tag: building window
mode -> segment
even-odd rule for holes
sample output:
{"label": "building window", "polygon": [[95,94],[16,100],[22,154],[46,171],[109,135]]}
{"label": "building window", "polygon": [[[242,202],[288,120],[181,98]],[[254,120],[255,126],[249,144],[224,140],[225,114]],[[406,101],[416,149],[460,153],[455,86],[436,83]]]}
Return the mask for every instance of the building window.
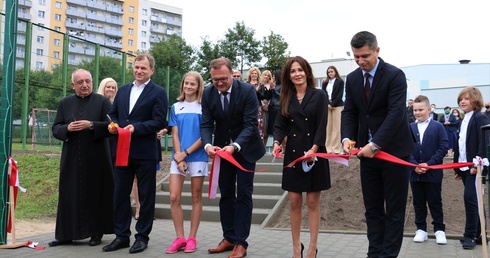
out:
{"label": "building window", "polygon": [[147,32],[146,31],[142,31],[141,34],[142,37],[145,38],[146,38]]}
{"label": "building window", "polygon": [[129,46],[133,46],[133,40],[132,39],[128,39],[128,44]]}
{"label": "building window", "polygon": [[143,15],[147,15],[147,9],[142,9],[142,13]]}
{"label": "building window", "polygon": [[54,27],[55,31],[61,31],[61,27],[57,26]]}
{"label": "building window", "polygon": [[44,29],[44,24],[42,23],[38,23],[38,29],[39,31],[43,31]]}
{"label": "building window", "polygon": [[58,51],[54,51],[53,54],[54,58],[59,58],[60,56],[60,52]]}
{"label": "building window", "polygon": [[60,21],[61,21],[61,15],[59,14],[55,14],[55,20]]}
{"label": "building window", "polygon": [[141,42],[141,47],[142,49],[146,49],[146,44],[147,46],[146,42]]}
{"label": "building window", "polygon": [[38,11],[38,17],[43,18],[45,17],[45,12],[43,11]]}
{"label": "building window", "polygon": [[44,37],[42,36],[37,36],[37,43],[44,43]]}
{"label": "building window", "polygon": [[130,12],[133,13],[134,13],[134,6],[130,6],[129,9]]}
{"label": "building window", "polygon": [[130,28],[128,30],[128,34],[133,35],[134,33],[134,29]]}
{"label": "building window", "polygon": [[59,46],[61,41],[59,40],[61,39],[54,39],[54,44],[55,46]]}
{"label": "building window", "polygon": [[44,5],[42,6],[46,5],[46,0],[39,0],[39,5]]}
{"label": "building window", "polygon": [[134,23],[134,18],[133,17],[129,17],[129,23],[132,24]]}
{"label": "building window", "polygon": [[62,3],[57,1],[56,3],[55,1],[55,7],[59,9],[62,8]]}
{"label": "building window", "polygon": [[36,55],[41,56],[43,55],[43,49],[36,49]]}
{"label": "building window", "polygon": [[38,61],[36,63],[36,69],[39,70],[43,69],[43,63]]}
{"label": "building window", "polygon": [[147,26],[147,21],[146,20],[142,20],[142,26]]}
{"label": "building window", "polygon": [[134,65],[130,62],[127,63],[127,68],[132,68],[133,66]]}

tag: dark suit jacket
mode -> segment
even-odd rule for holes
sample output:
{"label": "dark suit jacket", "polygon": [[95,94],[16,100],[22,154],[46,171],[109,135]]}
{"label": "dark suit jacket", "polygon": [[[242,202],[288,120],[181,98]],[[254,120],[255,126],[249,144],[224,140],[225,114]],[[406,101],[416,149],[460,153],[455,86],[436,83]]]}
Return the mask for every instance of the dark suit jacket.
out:
{"label": "dark suit jacket", "polygon": [[[487,147],[486,147],[489,142],[488,130],[484,137],[482,133],[481,127],[490,123],[489,119],[481,112],[474,112],[468,123],[467,133],[466,138],[466,154],[467,162],[472,162],[476,156],[483,158],[487,157]],[[455,144],[454,151],[453,161],[458,163],[459,155],[459,144]],[[488,167],[484,166],[483,175],[487,175]],[[460,171],[459,169],[455,169],[456,173],[467,172],[469,173],[469,171]],[[458,138],[459,140],[459,133]]]}
{"label": "dark suit jacket", "polygon": [[458,131],[460,123],[460,121],[456,119],[456,117],[451,114],[449,116],[448,122],[450,122],[450,124],[446,125],[443,123],[447,121],[446,120],[445,115],[442,115],[439,120],[439,122],[440,122],[445,126],[447,130],[451,132],[455,132]]}
{"label": "dark suit jacket", "polygon": [[432,115],[431,119],[432,117],[432,120],[437,121],[438,121],[438,114],[432,111],[431,113]]}
{"label": "dark suit jacket", "polygon": [[[344,88],[344,81],[340,79],[336,79],[334,83],[332,91],[332,95],[330,96],[327,95],[329,100],[329,104],[333,107],[343,106],[344,104],[343,100]],[[328,80],[326,80],[326,81],[322,83],[322,88],[326,93],[326,88],[328,84]]]}
{"label": "dark suit jacket", "polygon": [[[223,112],[219,91],[212,85],[206,88],[203,93],[202,100],[202,121],[200,130],[204,147],[207,144],[212,144],[216,146],[223,147],[230,144],[230,139],[240,145],[241,149],[237,155],[242,155],[245,160],[253,164],[265,154],[265,148],[260,137],[257,118],[258,112],[258,101],[255,89],[252,85],[241,81],[233,80],[228,112]],[[214,134],[214,144],[211,142]]]}
{"label": "dark suit jacket", "polygon": [[[449,143],[447,134],[443,125],[435,120],[430,120],[429,124],[424,133],[423,142],[420,142],[420,137],[417,123],[415,122],[410,124],[413,135],[416,141],[415,146],[415,150],[410,157],[410,162],[414,164],[426,163],[429,165],[433,165],[442,164],[445,156],[449,148]],[[442,169],[428,171],[424,174],[418,174],[413,170],[416,168],[410,167],[410,182],[421,182],[442,183],[443,173]]]}
{"label": "dark suit jacket", "polygon": [[356,141],[358,147],[362,147],[368,143],[368,128],[372,134],[372,142],[376,143],[382,150],[398,157],[408,157],[412,154],[414,147],[407,116],[405,103],[407,94],[407,85],[406,78],[402,70],[392,65],[385,63],[380,57],[376,73],[373,80],[370,92],[370,99],[367,104],[364,92],[364,78],[361,69],[359,68],[349,74],[346,80],[346,96],[341,118],[341,139],[348,138]]}
{"label": "dark suit jacket", "polygon": [[119,124],[119,127],[123,128],[131,123],[134,127],[134,132],[131,136],[130,149],[129,157],[144,160],[153,160],[157,161],[161,159],[161,151],[160,144],[156,137],[157,132],[167,126],[166,115],[167,117],[168,101],[166,91],[160,86],[150,80],[139,97],[130,114],[129,111],[130,94],[133,83],[127,84],[120,87],[117,93],[111,110],[110,115],[114,122]]}

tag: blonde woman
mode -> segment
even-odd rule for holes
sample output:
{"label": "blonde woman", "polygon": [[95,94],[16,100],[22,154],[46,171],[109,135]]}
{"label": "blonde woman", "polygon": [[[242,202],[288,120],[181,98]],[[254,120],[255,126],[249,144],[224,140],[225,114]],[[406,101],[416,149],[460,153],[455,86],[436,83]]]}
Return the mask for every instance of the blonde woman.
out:
{"label": "blonde woman", "polygon": [[258,126],[260,134],[261,139],[263,140],[264,138],[264,123],[262,109],[262,100],[266,99],[264,88],[264,85],[260,83],[261,72],[260,72],[259,68],[255,67],[251,67],[249,71],[247,78],[247,82],[253,86],[254,86],[255,90],[256,90],[257,96],[259,103],[257,119],[258,121]]}
{"label": "blonde woman", "polygon": [[263,142],[265,147],[267,147],[267,143],[269,134],[268,128],[269,128],[268,122],[269,124],[269,107],[271,96],[271,90],[275,89],[275,84],[272,79],[272,73],[268,70],[264,70],[261,77],[261,82],[263,86],[263,95],[264,99],[261,102],[262,110],[261,108],[262,113],[263,129]]}
{"label": "blonde woman", "polygon": [[118,89],[117,82],[113,79],[109,77],[102,80],[99,85],[97,93],[101,95],[103,95],[109,98],[110,102],[113,103],[115,97]]}
{"label": "blonde woman", "polygon": [[[180,88],[180,96],[176,99],[179,101],[172,105],[170,112],[169,126],[172,128],[173,152],[170,171],[170,201],[172,217],[176,234],[176,238],[172,244],[166,250],[166,254],[172,254],[182,250],[187,253],[195,252],[197,245],[196,237],[202,214],[202,191],[204,179],[208,174],[208,156],[202,146],[202,141],[200,135],[200,126],[202,118],[201,101],[204,87],[204,83],[201,75],[197,72],[192,71],[183,76]],[[183,214],[181,200],[182,188],[186,175],[190,175],[191,179],[192,197],[192,206],[190,226],[190,230],[187,240],[184,235]]]}

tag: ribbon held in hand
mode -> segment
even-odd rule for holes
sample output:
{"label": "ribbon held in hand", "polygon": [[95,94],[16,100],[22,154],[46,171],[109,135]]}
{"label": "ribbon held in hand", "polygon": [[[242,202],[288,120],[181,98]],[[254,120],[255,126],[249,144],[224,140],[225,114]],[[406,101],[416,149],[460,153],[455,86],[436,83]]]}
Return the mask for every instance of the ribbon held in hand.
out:
{"label": "ribbon held in hand", "polygon": [[129,152],[130,146],[131,134],[130,130],[123,129],[119,127],[117,127],[118,133],[118,140],[117,144],[116,157],[115,166],[127,166],[128,164]]}

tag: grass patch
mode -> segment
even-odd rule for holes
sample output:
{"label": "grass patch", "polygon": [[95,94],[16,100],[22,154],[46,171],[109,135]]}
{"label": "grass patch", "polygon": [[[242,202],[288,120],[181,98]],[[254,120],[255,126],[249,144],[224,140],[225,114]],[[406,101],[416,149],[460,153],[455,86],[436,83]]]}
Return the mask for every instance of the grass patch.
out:
{"label": "grass patch", "polygon": [[16,218],[21,219],[30,219],[48,217],[55,217],[57,210],[58,194],[59,172],[59,164],[60,160],[58,155],[23,154],[21,155],[12,155],[17,162],[19,173],[20,185],[28,190],[24,193],[19,191],[17,199]]}

